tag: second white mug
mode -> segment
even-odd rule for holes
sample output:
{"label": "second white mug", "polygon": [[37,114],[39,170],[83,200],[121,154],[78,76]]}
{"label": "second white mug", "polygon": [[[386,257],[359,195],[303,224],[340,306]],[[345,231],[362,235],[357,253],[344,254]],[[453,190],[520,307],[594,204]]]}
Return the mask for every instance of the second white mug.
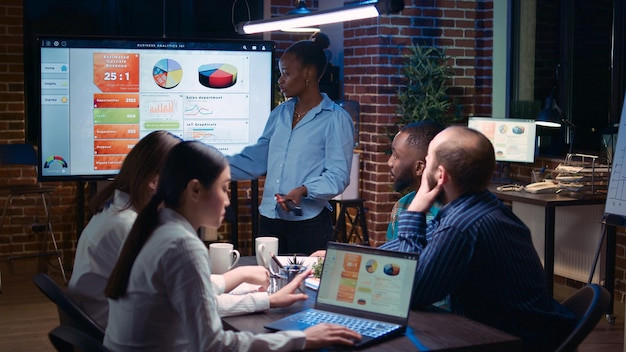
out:
{"label": "second white mug", "polygon": [[226,272],[232,268],[238,261],[240,257],[239,251],[234,248],[233,244],[229,243],[213,243],[209,245],[209,250],[210,268],[212,274],[222,274]]}
{"label": "second white mug", "polygon": [[271,254],[278,255],[278,238],[274,237],[257,237],[255,240],[255,244],[257,264],[265,267],[269,270],[271,265],[272,260],[271,258]]}

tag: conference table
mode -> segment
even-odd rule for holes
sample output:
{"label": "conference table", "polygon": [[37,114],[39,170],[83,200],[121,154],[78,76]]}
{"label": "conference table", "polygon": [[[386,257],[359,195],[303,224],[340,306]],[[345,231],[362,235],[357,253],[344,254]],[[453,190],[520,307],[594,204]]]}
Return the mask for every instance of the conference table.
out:
{"label": "conference table", "polygon": [[[522,351],[522,342],[519,338],[464,317],[447,312],[435,307],[430,307],[422,310],[413,310],[410,314],[407,331],[402,335],[359,350],[364,351],[450,351],[462,350],[483,351]],[[289,307],[283,308],[273,308],[263,312],[239,316],[223,318],[222,321],[225,328],[236,331],[250,331],[256,333],[266,333],[271,331],[264,328],[265,324],[307,308],[314,307],[316,291],[307,288],[308,300],[299,302]],[[256,265],[255,257],[244,256],[239,260],[239,265]]]}

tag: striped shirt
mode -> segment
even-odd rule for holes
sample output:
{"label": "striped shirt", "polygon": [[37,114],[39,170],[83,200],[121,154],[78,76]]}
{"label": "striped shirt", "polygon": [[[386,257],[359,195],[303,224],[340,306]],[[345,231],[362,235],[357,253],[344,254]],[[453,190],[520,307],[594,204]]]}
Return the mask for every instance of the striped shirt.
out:
{"label": "striped shirt", "polygon": [[529,347],[535,350],[552,350],[572,330],[576,316],[549,296],[544,270],[532,243],[529,228],[491,193],[485,190],[480,193],[462,196],[443,207],[432,221],[426,222],[425,214],[407,211],[400,214],[397,239],[380,247],[389,249],[419,253],[420,260],[416,273],[416,283],[413,295],[413,307],[426,306],[449,295],[453,312],[521,337]]}

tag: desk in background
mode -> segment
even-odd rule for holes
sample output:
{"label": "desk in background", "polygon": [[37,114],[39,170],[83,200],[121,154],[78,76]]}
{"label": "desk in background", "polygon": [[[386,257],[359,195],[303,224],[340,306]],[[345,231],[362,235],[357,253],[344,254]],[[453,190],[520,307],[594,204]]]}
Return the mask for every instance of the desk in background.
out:
{"label": "desk in background", "polygon": [[[600,238],[602,234],[602,217],[606,199],[602,197],[573,198],[557,194],[534,194],[522,191],[509,191],[501,192],[496,190],[496,184],[489,187],[499,200],[510,203],[513,212],[534,232],[540,232],[543,226],[543,236],[544,241],[542,254],[540,245],[534,245],[543,256],[544,267],[550,294],[553,295],[553,276],[555,272],[555,238],[571,239],[575,235],[578,242],[584,240],[590,243],[585,253],[586,257],[593,258]],[[605,225],[607,231],[603,272],[605,281],[604,286],[608,289],[612,297],[614,293],[614,281],[616,238],[616,230],[614,226]],[[557,223],[561,226],[570,225],[567,220],[557,218],[557,207],[564,218],[575,217],[579,225],[572,225],[567,228],[560,228],[557,236]],[[582,277],[575,277],[566,276],[583,282],[587,281],[591,266],[590,264]],[[607,313],[612,315],[613,309],[613,299]],[[572,214],[565,214],[571,209]],[[595,271],[599,271],[600,263]],[[573,253],[571,257],[578,257]],[[567,206],[569,209],[560,209]]]}
{"label": "desk in background", "polygon": [[[365,351],[426,351],[476,350],[485,351],[522,351],[522,342],[519,338],[469,319],[433,308],[432,310],[412,311],[409,320],[409,328],[405,334],[361,350]],[[314,306],[316,291],[307,289],[309,299],[286,308],[275,308],[265,312],[239,316],[222,318],[224,328],[237,331],[250,331],[256,333],[266,333],[271,331],[264,328],[265,324],[283,317]],[[256,261],[255,257],[242,257],[239,265],[254,265]]]}

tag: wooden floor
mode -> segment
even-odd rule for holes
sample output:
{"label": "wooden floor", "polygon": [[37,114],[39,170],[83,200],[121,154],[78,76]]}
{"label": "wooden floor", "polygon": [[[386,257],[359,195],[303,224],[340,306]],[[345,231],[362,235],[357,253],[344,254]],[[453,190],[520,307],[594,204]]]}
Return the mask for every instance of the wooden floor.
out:
{"label": "wooden floor", "polygon": [[[9,273],[5,263],[0,264],[2,271],[2,287],[3,291],[0,295],[0,351],[55,351],[48,340],[47,333],[58,325],[58,318],[55,306],[33,285],[31,280],[36,271],[36,265],[30,264],[26,261],[20,261],[20,265],[16,264],[14,273]],[[618,304],[615,313],[616,319],[614,325],[610,325],[604,317],[579,348],[579,352],[601,351],[606,352],[619,352],[626,351],[623,347],[624,337],[624,313],[623,304]],[[555,294],[557,298],[568,295],[572,289],[560,287],[555,287]],[[61,285],[62,281],[60,273],[52,269],[49,274]]]}

